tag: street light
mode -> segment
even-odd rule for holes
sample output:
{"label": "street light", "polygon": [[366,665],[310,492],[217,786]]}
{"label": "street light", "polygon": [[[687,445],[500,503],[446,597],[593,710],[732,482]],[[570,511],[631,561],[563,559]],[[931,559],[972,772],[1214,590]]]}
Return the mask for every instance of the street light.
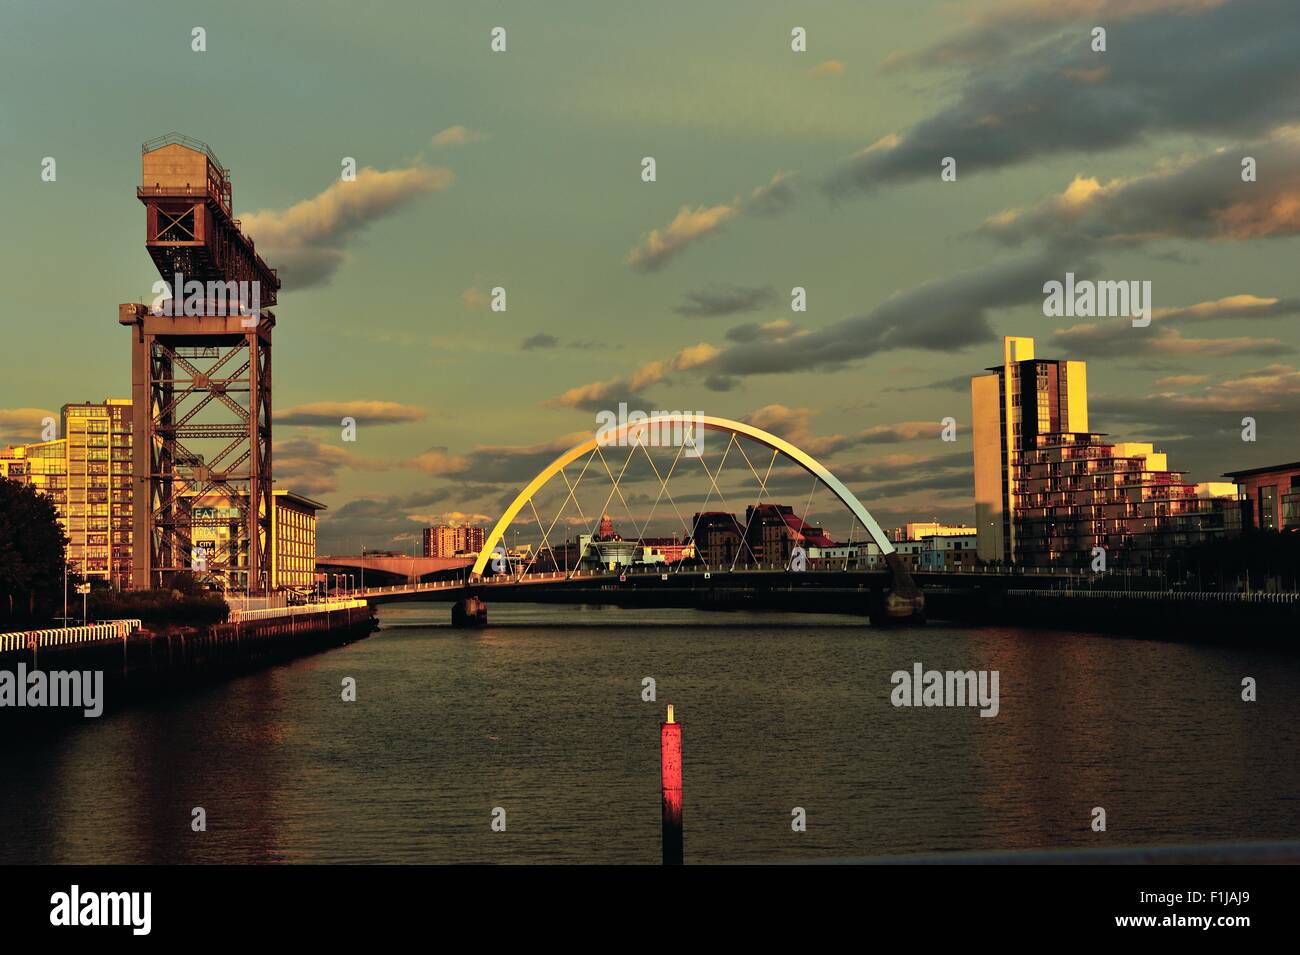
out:
{"label": "street light", "polygon": [[68,622],[68,573],[69,563],[65,558],[63,565],[63,610],[62,623],[65,628]]}

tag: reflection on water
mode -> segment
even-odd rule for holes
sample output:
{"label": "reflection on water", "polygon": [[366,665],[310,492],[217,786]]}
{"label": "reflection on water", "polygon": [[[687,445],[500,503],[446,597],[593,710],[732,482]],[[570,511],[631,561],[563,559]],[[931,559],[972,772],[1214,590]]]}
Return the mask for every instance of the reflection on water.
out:
{"label": "reflection on water", "polygon": [[[39,733],[6,731],[0,753],[0,862],[658,862],[658,722],[670,701],[684,726],[687,861],[780,860],[974,849],[1036,848],[1300,837],[1300,775],[1295,762],[1300,712],[1300,661],[1275,651],[1202,647],[1038,631],[944,627],[879,632],[850,617],[496,605],[485,631],[452,631],[443,605],[403,605],[382,610],[383,629],[369,640],[212,687]],[[1000,670],[1000,713],[989,720],[972,708],[893,708],[889,675],[918,661],[928,668]],[[1259,702],[1239,701],[1244,676],[1259,680]],[[1093,806],[1106,807],[1108,832],[1089,830]],[[790,831],[794,806],[807,809],[808,831]],[[492,808],[506,808],[507,832],[490,831]],[[340,700],[344,677],[357,679],[357,703]],[[208,832],[191,832],[192,809],[206,809]],[[642,679],[657,681],[658,703],[641,701]]]}

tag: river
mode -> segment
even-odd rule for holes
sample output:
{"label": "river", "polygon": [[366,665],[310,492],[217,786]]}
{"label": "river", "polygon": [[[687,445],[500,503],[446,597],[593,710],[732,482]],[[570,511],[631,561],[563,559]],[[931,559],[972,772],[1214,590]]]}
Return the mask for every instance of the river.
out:
{"label": "river", "polygon": [[[446,605],[404,604],[381,609],[381,629],[365,641],[190,692],[144,702],[70,725],[5,733],[0,752],[0,861],[45,863],[468,862],[657,863],[659,856],[658,725],[670,701],[683,725],[685,846],[687,862],[788,861],[920,853],[1300,838],[1300,658],[1279,651],[1004,628],[872,629],[853,617],[496,604],[486,630],[453,630]],[[976,707],[894,707],[891,674],[920,662],[926,669],[999,671],[999,713],[983,718]],[[1257,680],[1257,702],[1240,699],[1244,677]],[[1106,832],[1092,830],[1093,807],[1105,808]],[[356,702],[342,701],[343,680],[356,680]],[[192,830],[195,807],[204,809],[207,831]],[[791,828],[794,808],[804,809],[806,832]],[[643,701],[644,678],[654,679],[657,701]],[[505,832],[490,827],[497,807],[505,811]]]}

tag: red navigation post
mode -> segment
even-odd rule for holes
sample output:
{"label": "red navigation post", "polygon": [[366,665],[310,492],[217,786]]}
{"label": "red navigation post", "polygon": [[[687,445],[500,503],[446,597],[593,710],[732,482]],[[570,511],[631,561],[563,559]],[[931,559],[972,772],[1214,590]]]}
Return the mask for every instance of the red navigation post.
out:
{"label": "red navigation post", "polygon": [[673,707],[670,703],[667,708],[667,721],[661,724],[662,808],[662,862],[666,865],[683,865],[682,792],[682,746],[681,724],[675,722]]}

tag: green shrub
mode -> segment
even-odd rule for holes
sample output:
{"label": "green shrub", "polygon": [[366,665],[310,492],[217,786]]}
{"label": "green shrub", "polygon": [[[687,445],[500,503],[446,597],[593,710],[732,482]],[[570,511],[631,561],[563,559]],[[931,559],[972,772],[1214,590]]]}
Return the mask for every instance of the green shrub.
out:
{"label": "green shrub", "polygon": [[184,593],[178,590],[121,591],[102,591],[91,593],[89,603],[92,620],[139,618],[144,624],[205,625],[225,621],[229,613],[229,607],[220,595],[206,592]]}

